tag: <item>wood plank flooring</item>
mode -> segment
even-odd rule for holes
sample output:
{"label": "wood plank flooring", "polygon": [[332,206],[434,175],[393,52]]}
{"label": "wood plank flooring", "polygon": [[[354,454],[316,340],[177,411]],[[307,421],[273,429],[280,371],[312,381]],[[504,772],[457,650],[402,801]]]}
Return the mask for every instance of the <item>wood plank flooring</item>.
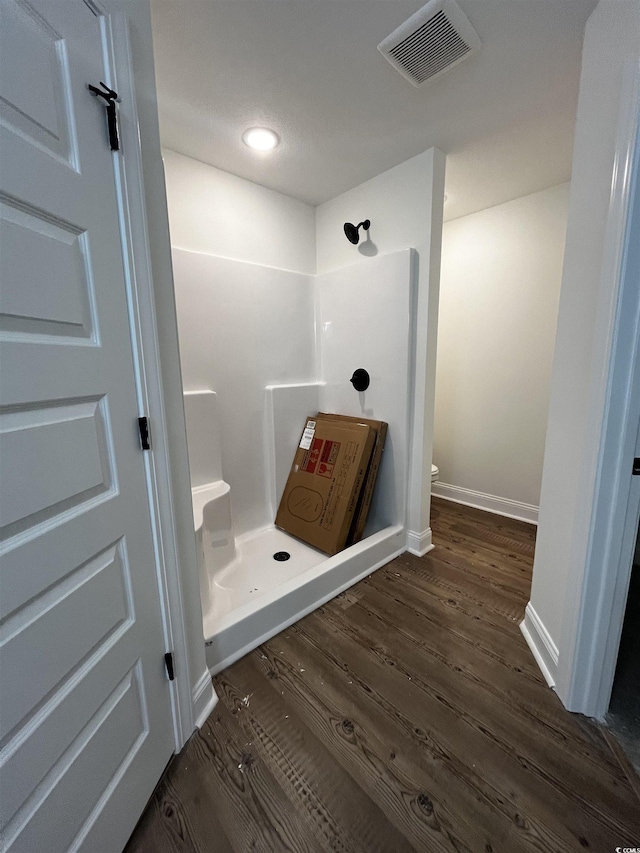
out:
{"label": "wood plank flooring", "polygon": [[220,701],[208,721],[170,765],[126,849],[128,853],[212,853],[349,851],[353,853],[496,853],[589,851],[612,853],[618,847],[640,847],[640,801],[597,725],[566,711],[542,679],[518,628],[528,598],[535,539],[535,527],[436,499],[432,515],[435,549],[423,559],[405,554],[265,644],[213,679]]}

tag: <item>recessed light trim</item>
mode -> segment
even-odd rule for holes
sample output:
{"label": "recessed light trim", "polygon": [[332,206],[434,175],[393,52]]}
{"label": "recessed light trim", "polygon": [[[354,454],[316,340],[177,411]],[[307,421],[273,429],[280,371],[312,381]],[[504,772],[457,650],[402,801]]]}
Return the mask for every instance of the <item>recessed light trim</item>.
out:
{"label": "recessed light trim", "polygon": [[264,152],[270,151],[276,148],[280,142],[279,136],[273,131],[267,128],[254,127],[246,130],[242,137],[244,143],[253,150]]}

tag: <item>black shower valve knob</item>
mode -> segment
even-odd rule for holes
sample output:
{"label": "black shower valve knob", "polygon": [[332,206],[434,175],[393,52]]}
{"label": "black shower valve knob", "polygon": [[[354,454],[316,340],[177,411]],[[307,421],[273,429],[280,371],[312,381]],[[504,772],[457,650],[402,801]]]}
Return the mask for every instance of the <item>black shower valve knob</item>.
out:
{"label": "black shower valve knob", "polygon": [[366,369],[360,368],[355,370],[350,380],[355,390],[361,392],[366,391],[370,384],[370,376]]}

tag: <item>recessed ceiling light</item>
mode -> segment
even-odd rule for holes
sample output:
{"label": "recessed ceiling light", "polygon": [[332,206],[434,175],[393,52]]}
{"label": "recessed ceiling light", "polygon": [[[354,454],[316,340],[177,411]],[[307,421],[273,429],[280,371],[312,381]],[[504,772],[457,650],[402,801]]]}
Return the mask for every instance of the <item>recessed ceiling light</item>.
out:
{"label": "recessed ceiling light", "polygon": [[277,134],[272,130],[264,128],[249,128],[243,135],[242,139],[247,146],[255,150],[262,151],[269,151],[274,149],[279,144],[280,140]]}

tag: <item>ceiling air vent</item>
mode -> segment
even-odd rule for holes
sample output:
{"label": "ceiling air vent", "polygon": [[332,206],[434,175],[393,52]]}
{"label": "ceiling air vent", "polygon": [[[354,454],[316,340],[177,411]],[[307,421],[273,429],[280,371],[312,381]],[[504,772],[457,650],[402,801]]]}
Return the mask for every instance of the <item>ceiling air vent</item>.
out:
{"label": "ceiling air vent", "polygon": [[378,45],[378,49],[399,72],[416,87],[438,76],[477,52],[481,45],[480,39],[467,18],[453,0],[431,0]]}

